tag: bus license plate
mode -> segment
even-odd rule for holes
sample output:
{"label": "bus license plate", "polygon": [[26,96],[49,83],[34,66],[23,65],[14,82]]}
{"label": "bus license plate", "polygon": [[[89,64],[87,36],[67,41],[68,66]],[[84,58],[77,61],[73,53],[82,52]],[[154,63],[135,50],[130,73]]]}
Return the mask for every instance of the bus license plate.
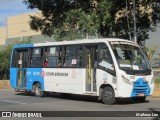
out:
{"label": "bus license plate", "polygon": [[138,96],[144,96],[144,93],[139,93]]}

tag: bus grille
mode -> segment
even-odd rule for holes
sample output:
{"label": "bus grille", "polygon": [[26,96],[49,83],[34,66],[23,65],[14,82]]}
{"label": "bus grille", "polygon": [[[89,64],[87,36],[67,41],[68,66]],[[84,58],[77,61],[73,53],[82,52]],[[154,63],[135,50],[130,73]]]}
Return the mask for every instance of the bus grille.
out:
{"label": "bus grille", "polygon": [[[132,84],[136,85],[140,85],[142,83],[138,82],[135,82]],[[144,83],[143,81],[143,84],[147,84],[149,83],[145,81]]]}
{"label": "bus grille", "polygon": [[133,83],[133,88],[131,96],[138,96],[143,93],[145,97],[146,96],[149,96],[150,94],[150,88],[147,81],[144,81],[143,78],[141,78],[139,79]]}

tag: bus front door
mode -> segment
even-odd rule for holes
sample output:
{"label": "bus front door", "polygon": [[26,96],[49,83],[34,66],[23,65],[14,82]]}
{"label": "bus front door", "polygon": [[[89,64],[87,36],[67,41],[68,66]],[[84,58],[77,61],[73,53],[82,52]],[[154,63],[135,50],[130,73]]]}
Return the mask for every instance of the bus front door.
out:
{"label": "bus front door", "polygon": [[18,50],[20,51],[16,51],[17,55],[16,58],[17,56],[16,60],[17,64],[17,88],[24,88],[26,85],[26,70],[28,59],[28,50]]}
{"label": "bus front door", "polygon": [[95,67],[97,60],[97,56],[98,46],[86,46],[85,55],[85,60],[86,74],[85,89],[86,93],[93,93],[97,91],[96,84],[96,67]]}

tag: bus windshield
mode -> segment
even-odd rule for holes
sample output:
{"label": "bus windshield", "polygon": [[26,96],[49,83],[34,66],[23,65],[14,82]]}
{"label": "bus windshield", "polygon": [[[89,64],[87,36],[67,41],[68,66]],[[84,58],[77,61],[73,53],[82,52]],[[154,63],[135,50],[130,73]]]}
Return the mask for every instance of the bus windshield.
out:
{"label": "bus windshield", "polygon": [[112,48],[117,61],[119,68],[124,71],[128,74],[134,75],[143,74],[147,75],[151,74],[151,68],[148,60],[145,54],[141,48],[135,44],[134,46],[132,43],[126,42],[111,42],[111,46]]}

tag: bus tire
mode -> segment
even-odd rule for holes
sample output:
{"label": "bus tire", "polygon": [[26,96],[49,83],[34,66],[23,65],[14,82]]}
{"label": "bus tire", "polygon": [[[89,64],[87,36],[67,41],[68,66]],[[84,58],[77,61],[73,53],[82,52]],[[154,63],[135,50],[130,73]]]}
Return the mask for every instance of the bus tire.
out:
{"label": "bus tire", "polygon": [[43,97],[44,95],[44,91],[43,93],[41,85],[42,84],[38,83],[35,85],[35,89],[34,92],[36,97]]}
{"label": "bus tire", "polygon": [[19,92],[19,89],[15,89],[14,88],[15,92]]}
{"label": "bus tire", "polygon": [[115,103],[116,102],[114,90],[110,87],[108,86],[104,88],[102,92],[102,102],[105,104],[111,105]]}

